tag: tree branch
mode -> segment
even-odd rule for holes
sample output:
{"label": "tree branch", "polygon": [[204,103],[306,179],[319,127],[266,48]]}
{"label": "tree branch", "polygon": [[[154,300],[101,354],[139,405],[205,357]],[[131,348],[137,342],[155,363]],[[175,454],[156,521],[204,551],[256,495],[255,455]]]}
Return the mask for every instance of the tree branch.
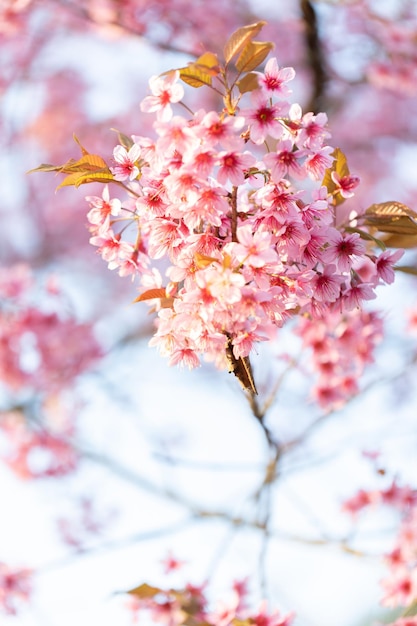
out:
{"label": "tree branch", "polygon": [[307,106],[307,110],[316,113],[324,109],[325,90],[327,81],[327,73],[325,69],[325,62],[322,45],[320,38],[316,13],[311,0],[300,0],[300,8],[305,28],[305,40],[307,52],[307,62],[310,68],[312,75],[312,92],[310,100]]}

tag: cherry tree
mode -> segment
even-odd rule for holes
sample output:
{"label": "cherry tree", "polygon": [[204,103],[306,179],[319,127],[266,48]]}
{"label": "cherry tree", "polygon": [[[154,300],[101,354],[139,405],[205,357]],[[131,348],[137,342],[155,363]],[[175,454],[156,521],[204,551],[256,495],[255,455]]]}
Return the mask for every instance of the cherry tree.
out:
{"label": "cherry tree", "polygon": [[[308,1],[255,4],[182,2],[35,2],[3,1],[1,12],[4,170],[1,294],[1,451],[8,488],[29,488],[44,504],[43,521],[33,521],[24,537],[17,522],[14,548],[0,556],[0,601],[5,620],[41,623],[62,572],[91,571],[81,591],[96,607],[95,586],[118,593],[110,599],[112,615],[96,613],[95,620],[199,625],[350,623],[361,614],[361,575],[374,604],[384,606],[365,623],[417,625],[416,513],[417,499],[413,466],[413,368],[416,358],[416,306],[414,293],[416,228],[414,163],[417,11],[414,2]],[[348,603],[358,605],[348,619],[331,607],[334,579],[342,580],[352,570]],[[339,556],[335,577],[329,559],[329,549]],[[67,619],[88,620],[82,608]]]}

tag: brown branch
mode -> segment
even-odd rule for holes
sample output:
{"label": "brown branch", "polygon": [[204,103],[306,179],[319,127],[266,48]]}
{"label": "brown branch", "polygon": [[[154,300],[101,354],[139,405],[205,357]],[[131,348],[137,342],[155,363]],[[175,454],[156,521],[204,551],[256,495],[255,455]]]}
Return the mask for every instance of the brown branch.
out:
{"label": "brown branch", "polygon": [[237,186],[233,186],[231,194],[231,237],[233,242],[237,242]]}
{"label": "brown branch", "polygon": [[309,102],[307,106],[307,110],[316,113],[324,109],[325,90],[327,81],[327,73],[325,67],[325,62],[322,44],[320,38],[316,13],[311,0],[300,0],[300,8],[305,28],[305,41],[307,52],[307,62],[310,68],[312,75],[312,93]]}

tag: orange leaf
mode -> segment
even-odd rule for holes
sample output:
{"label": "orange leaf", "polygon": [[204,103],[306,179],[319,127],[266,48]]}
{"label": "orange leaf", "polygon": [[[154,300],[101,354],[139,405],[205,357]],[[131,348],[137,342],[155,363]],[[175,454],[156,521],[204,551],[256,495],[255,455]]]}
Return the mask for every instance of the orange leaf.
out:
{"label": "orange leaf", "polygon": [[248,42],[250,42],[261,30],[265,26],[267,22],[263,21],[259,21],[259,22],[248,25],[238,29],[232,34],[226,43],[224,50],[224,56],[227,64],[229,63],[233,57],[241,52]]}
{"label": "orange leaf", "polygon": [[239,72],[248,72],[257,68],[265,59],[274,47],[273,42],[260,42],[250,41],[242,51],[236,63],[236,67]]}
{"label": "orange leaf", "polygon": [[152,598],[159,594],[166,593],[162,589],[152,586],[148,585],[147,583],[143,583],[143,584],[126,592],[127,593],[136,597],[143,599],[147,599]]}
{"label": "orange leaf", "polygon": [[89,154],[87,150],[83,147],[75,133],[73,134],[73,138],[75,141],[79,146],[83,155],[85,155]]}
{"label": "orange leaf", "polygon": [[195,264],[198,269],[203,269],[207,267],[212,263],[218,261],[216,258],[204,255],[197,252],[194,256]]}
{"label": "orange leaf", "polygon": [[216,54],[210,52],[206,52],[198,58],[195,62],[196,65],[198,65],[206,67],[211,69],[215,68],[219,66],[219,62],[218,58]]}
{"label": "orange leaf", "polygon": [[[326,169],[322,183],[327,189],[329,194],[332,194],[337,189],[337,185],[334,182],[331,176],[333,172],[336,172],[340,178],[342,178],[350,174],[346,156],[338,147],[332,153],[334,161],[331,167]],[[335,200],[337,206],[346,200],[340,193],[336,193]]]}
{"label": "orange leaf", "polygon": [[237,82],[237,86],[241,94],[253,91],[259,87],[258,75],[256,73],[250,72]]}
{"label": "orange leaf", "polygon": [[198,88],[204,85],[208,85],[211,86],[212,80],[212,71],[203,66],[193,63],[187,67],[179,70],[180,78],[187,84],[195,88]]}
{"label": "orange leaf", "polygon": [[375,227],[378,231],[401,235],[417,235],[417,213],[404,204],[395,201],[386,202],[373,204],[368,208],[360,219],[363,224]]}
{"label": "orange leaf", "polygon": [[133,301],[134,303],[148,300],[155,299],[166,298],[166,292],[165,288],[155,288],[147,290],[140,295]]}
{"label": "orange leaf", "polygon": [[99,182],[101,183],[114,181],[114,177],[110,171],[98,172],[90,171],[84,172],[80,172],[76,171],[69,174],[58,186],[56,190],[66,186],[74,186],[77,188],[81,185],[95,182]]}

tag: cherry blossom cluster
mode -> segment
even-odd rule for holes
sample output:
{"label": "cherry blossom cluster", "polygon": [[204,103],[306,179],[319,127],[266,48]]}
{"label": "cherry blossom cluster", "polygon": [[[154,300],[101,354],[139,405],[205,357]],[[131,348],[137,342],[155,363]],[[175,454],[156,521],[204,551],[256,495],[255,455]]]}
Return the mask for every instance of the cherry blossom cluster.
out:
{"label": "cherry blossom cluster", "polygon": [[369,65],[367,69],[367,77],[372,84],[381,89],[388,89],[397,94],[408,96],[415,96],[417,89],[417,54],[415,44],[417,33],[417,15],[407,11],[398,19],[385,19],[381,16],[372,14],[372,9],[365,9],[367,17],[364,21],[373,38],[380,45],[380,54]]}
{"label": "cherry blossom cluster", "polygon": [[61,516],[56,520],[58,533],[64,544],[74,551],[80,553],[84,551],[88,542],[92,539],[100,536],[107,525],[114,516],[114,512],[107,511],[104,515],[97,510],[97,506],[92,498],[88,496],[84,496],[77,500],[75,514],[70,517],[66,516]]}
{"label": "cherry blossom cluster", "polygon": [[102,355],[102,351],[94,335],[92,325],[76,321],[55,281],[51,278],[45,288],[39,288],[28,265],[22,264],[0,269],[0,382],[5,392],[6,401],[0,416],[0,430],[2,446],[1,459],[21,478],[59,477],[74,471],[78,465],[78,455],[70,442],[75,432],[74,414],[75,397],[70,389],[76,378],[94,364]]}
{"label": "cherry blossom cluster", "polygon": [[278,611],[268,612],[267,603],[263,602],[258,610],[250,610],[248,603],[248,597],[247,580],[235,582],[227,599],[220,602],[215,606],[211,606],[205,586],[196,586],[188,583],[184,589],[178,590],[172,589],[165,590],[149,586],[145,584],[132,591],[129,606],[134,622],[137,623],[139,615],[147,613],[153,622],[161,623],[167,626],[180,626],[191,622],[197,626],[237,626],[243,623],[258,626],[291,626],[295,617],[293,613],[282,616]]}
{"label": "cherry blossom cluster", "polygon": [[341,407],[345,402],[359,391],[359,380],[363,373],[366,366],[373,362],[375,346],[383,339],[383,321],[377,313],[356,308],[341,315],[338,311],[327,311],[321,318],[313,319],[305,317],[299,319],[294,332],[302,337],[303,346],[311,351],[310,367],[316,375],[316,381],[311,391],[312,396],[323,409],[332,410]]}
{"label": "cherry blossom cluster", "polygon": [[[154,138],[134,135],[114,148],[114,165],[110,168],[116,182],[128,191],[128,198],[111,197],[108,186],[100,197],[88,195],[91,241],[111,268],[123,275],[139,276],[143,300],[150,300],[158,310],[158,328],[151,342],[173,363],[197,367],[201,355],[221,367],[226,367],[226,349],[231,348],[235,359],[246,358],[258,342],[271,339],[288,318],[300,314],[319,321],[331,310],[343,314],[374,298],[376,284],[393,281],[392,266],[401,253],[371,255],[359,234],[335,226],[335,197],[351,198],[358,183],[358,178],[332,169],[334,149],[327,143],[330,135],[325,114],[302,113],[300,105],[289,103],[289,83],[295,76],[293,68],[281,68],[273,57],[257,75],[258,84],[246,105],[215,111],[199,110],[178,116],[172,108],[182,102],[184,92],[176,70],[150,80],[150,92],[141,103],[141,110],[154,114]],[[373,267],[367,278],[362,278],[358,268],[367,263]],[[332,183],[322,185],[327,175]]]}
{"label": "cherry blossom cluster", "polygon": [[30,599],[32,591],[32,572],[28,569],[13,568],[0,561],[0,610],[8,615],[16,615],[22,604],[27,603]]}
{"label": "cherry blossom cluster", "polygon": [[70,385],[75,378],[89,367],[102,353],[94,334],[91,325],[78,322],[73,315],[61,312],[63,297],[52,284],[48,290],[37,290],[31,273],[28,267],[23,264],[7,268],[0,268],[0,381],[12,390],[58,391]]}
{"label": "cherry blossom cluster", "polygon": [[[369,491],[361,490],[354,496],[343,504],[344,510],[356,515],[361,511],[371,506],[388,506],[399,511],[402,517],[398,534],[393,549],[384,557],[389,570],[388,576],[381,581],[384,589],[384,595],[382,599],[382,605],[393,608],[410,606],[415,600],[417,596],[417,491],[407,485],[401,486],[395,481],[386,489]],[[417,620],[415,616],[401,618],[395,621],[392,626],[415,626]]]}
{"label": "cherry blossom cluster", "polygon": [[[79,461],[79,455],[72,445],[70,438],[75,428],[72,413],[62,416],[67,421],[55,427],[56,432],[52,432],[52,426],[47,430],[42,426],[36,426],[29,424],[24,414],[17,411],[7,411],[1,413],[0,430],[4,451],[1,457],[2,461],[21,479],[38,479],[56,477],[61,477],[73,472],[77,469]],[[53,419],[57,419],[58,415],[57,411],[61,409],[55,400]],[[42,407],[45,417],[47,406]]]}

